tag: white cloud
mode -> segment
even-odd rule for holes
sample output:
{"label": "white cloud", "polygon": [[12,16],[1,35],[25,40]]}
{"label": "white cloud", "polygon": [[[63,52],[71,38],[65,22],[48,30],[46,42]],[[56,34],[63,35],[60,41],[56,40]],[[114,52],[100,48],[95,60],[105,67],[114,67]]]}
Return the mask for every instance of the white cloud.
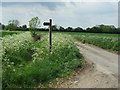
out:
{"label": "white cloud", "polygon": [[65,5],[57,5],[54,10],[49,9],[49,7],[45,6],[41,5],[43,4],[35,3],[28,4],[26,3],[21,3],[9,5],[9,3],[7,3],[4,7],[4,2],[3,5],[3,23],[7,24],[8,20],[14,19],[18,19],[21,23],[21,25],[26,24],[28,24],[28,22],[32,17],[36,16],[40,17],[42,23],[49,20],[49,18],[51,18],[53,19],[53,23],[59,25],[66,27],[70,26],[75,27],[79,26],[85,28],[95,25],[102,24],[111,24],[117,26],[117,18],[118,20],[117,13],[117,3],[113,2],[105,3],[86,2],[81,2],[83,3],[65,3]]}

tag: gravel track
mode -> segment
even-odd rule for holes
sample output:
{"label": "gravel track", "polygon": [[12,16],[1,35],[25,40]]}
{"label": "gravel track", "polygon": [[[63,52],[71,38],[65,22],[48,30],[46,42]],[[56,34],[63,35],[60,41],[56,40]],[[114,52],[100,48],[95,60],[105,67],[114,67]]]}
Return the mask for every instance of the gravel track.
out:
{"label": "gravel track", "polygon": [[84,57],[86,62],[88,63],[84,65],[84,69],[82,70],[78,70],[76,71],[80,73],[77,73],[68,79],[63,81],[63,82],[57,86],[57,88],[118,88],[118,55],[114,53],[110,52],[108,52],[108,51],[93,45],[88,44],[84,44],[80,42],[76,41],[75,43],[79,49],[81,54],[83,54]]}

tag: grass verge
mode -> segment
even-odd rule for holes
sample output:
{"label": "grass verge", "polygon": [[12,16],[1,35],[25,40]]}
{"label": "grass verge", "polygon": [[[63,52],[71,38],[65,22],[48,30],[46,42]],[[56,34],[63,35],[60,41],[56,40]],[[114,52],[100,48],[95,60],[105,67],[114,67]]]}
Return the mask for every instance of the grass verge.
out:
{"label": "grass verge", "polygon": [[[77,67],[82,65],[83,59],[82,55],[80,54],[78,49],[77,48],[74,44],[73,39],[71,36],[63,34],[59,34],[55,33],[53,35],[52,51],[50,54],[49,50],[48,39],[48,35],[43,35],[40,41],[34,41],[29,32],[25,32],[27,33],[22,33],[20,34],[7,37],[4,37],[3,40],[3,64],[3,88],[30,88],[37,87],[41,84],[43,85],[56,78],[63,77],[67,76],[68,75]],[[9,40],[13,39],[12,40],[12,41]]]}

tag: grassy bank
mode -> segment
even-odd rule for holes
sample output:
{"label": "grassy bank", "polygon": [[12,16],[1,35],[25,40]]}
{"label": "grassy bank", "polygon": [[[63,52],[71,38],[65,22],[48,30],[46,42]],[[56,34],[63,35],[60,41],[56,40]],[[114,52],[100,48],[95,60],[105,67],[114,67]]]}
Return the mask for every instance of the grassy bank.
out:
{"label": "grassy bank", "polygon": [[3,37],[3,80],[3,88],[11,88],[30,87],[37,87],[41,84],[43,85],[56,78],[63,77],[70,74],[75,68],[82,65],[82,60],[83,60],[82,56],[79,52],[79,51],[76,47],[73,42],[73,38],[71,36],[63,34],[55,33],[53,34],[53,38],[52,53],[49,52],[48,37],[48,35],[46,34],[42,35],[41,40],[39,41],[34,41],[29,32],[24,32],[26,33],[21,33],[16,35],[8,36]]}

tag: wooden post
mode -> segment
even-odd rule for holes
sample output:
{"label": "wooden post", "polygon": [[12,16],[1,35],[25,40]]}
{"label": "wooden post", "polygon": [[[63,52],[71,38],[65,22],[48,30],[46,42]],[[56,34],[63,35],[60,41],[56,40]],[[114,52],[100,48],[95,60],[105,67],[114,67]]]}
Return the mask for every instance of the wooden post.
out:
{"label": "wooden post", "polygon": [[52,49],[52,19],[50,19],[50,22],[44,22],[43,25],[48,26],[49,26],[49,50],[51,53]]}
{"label": "wooden post", "polygon": [[49,48],[51,53],[52,49],[52,19],[50,19],[49,32],[49,45],[50,47]]}

